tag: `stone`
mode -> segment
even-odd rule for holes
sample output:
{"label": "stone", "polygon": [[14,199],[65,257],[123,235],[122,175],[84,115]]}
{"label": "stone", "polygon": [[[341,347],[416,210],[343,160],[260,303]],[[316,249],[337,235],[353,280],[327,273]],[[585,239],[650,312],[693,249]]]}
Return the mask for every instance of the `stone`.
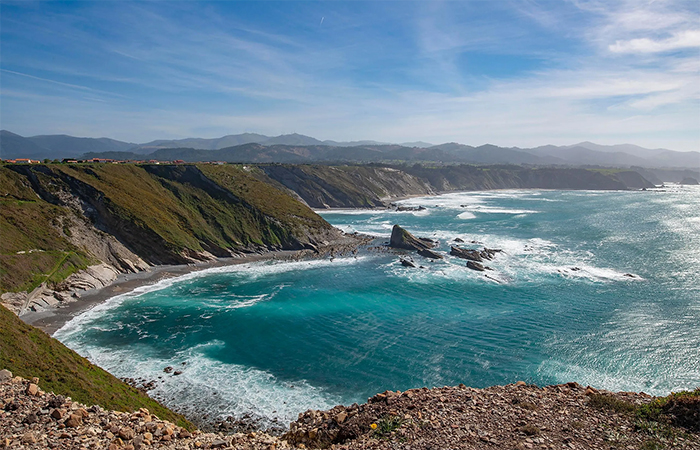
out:
{"label": "stone", "polygon": [[39,391],[39,387],[35,384],[34,383],[30,383],[27,388],[26,390],[26,394],[28,395],[35,396],[37,395]]}
{"label": "stone", "polygon": [[459,258],[466,259],[472,261],[480,262],[484,260],[483,259],[480,254],[477,250],[469,249],[464,249],[459,247],[451,246],[450,255],[455,256]]}
{"label": "stone", "polygon": [[527,383],[523,381],[518,381],[514,384],[516,384],[516,386],[527,386]]}
{"label": "stone", "polygon": [[437,245],[434,241],[426,238],[417,238],[407,231],[398,225],[393,226],[389,247],[410,250],[418,250],[416,251],[427,250],[433,248]]}
{"label": "stone", "polygon": [[64,423],[66,427],[69,427],[74,428],[79,426],[82,425],[82,416],[79,414],[72,413],[69,417]]}
{"label": "stone", "polygon": [[434,259],[443,259],[443,256],[434,251],[428,249],[424,249],[424,250],[417,251],[419,255],[427,258]]}
{"label": "stone", "polygon": [[66,413],[67,412],[63,409],[59,409],[57,408],[52,411],[50,415],[53,418],[57,420],[60,420]]}
{"label": "stone", "polygon": [[0,383],[12,380],[13,376],[12,372],[8,371],[10,370],[2,369],[4,370],[0,370]]}
{"label": "stone", "polygon": [[341,412],[335,416],[335,419],[336,423],[341,424],[345,421],[347,417],[347,413],[344,411]]}
{"label": "stone", "polygon": [[174,369],[172,368],[174,367],[168,366],[165,368],[164,368],[163,372],[167,373],[171,373]]}
{"label": "stone", "polygon": [[406,267],[415,268],[416,266],[412,261],[405,259],[401,258],[403,259],[400,259],[402,266]]}
{"label": "stone", "polygon": [[485,271],[486,269],[483,265],[477,262],[473,261],[468,261],[466,265],[469,268],[473,270],[480,271]]}
{"label": "stone", "polygon": [[65,402],[65,397],[59,395],[51,398],[48,403],[48,406],[54,408],[58,408],[62,406]]}
{"label": "stone", "polygon": [[124,440],[131,440],[135,437],[135,433],[134,430],[129,427],[124,427],[120,429],[119,428],[118,435],[119,437]]}
{"label": "stone", "polygon": [[22,438],[22,442],[28,444],[32,444],[37,443],[37,438],[35,434],[31,432],[28,432],[24,434]]}

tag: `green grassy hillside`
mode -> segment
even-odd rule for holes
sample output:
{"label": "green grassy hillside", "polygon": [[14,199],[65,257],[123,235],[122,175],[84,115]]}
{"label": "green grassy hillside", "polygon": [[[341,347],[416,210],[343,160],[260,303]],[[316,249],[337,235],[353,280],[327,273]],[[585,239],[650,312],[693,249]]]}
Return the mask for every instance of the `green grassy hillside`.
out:
{"label": "green grassy hillside", "polygon": [[180,415],[172,412],[143,393],[133,388],[96,366],[45,333],[24,323],[6,308],[0,306],[0,368],[10,370],[14,375],[26,378],[38,377],[41,389],[70,397],[74,400],[88,405],[97,404],[105,408],[123,411],[132,411],[145,407],[160,418],[191,429],[192,425]]}
{"label": "green grassy hillside", "polygon": [[[72,164],[53,164],[49,165],[9,165],[0,169],[0,185],[5,205],[1,226],[4,235],[13,237],[11,248],[1,248],[6,260],[14,258],[20,252],[38,248],[58,252],[50,258],[46,255],[22,256],[28,272],[46,274],[69,252],[75,253],[72,260],[85,262],[85,252],[70,246],[62,232],[61,224],[72,215],[85,216],[99,229],[113,235],[147,262],[154,264],[178,264],[206,258],[207,252],[220,257],[229,256],[234,252],[264,249],[298,249],[327,239],[333,228],[307,207],[283,191],[261,181],[239,166]],[[15,290],[35,284],[37,280],[24,274],[2,284],[4,290]],[[13,263],[5,261],[2,271],[9,274]]]}
{"label": "green grassy hillside", "polygon": [[40,199],[24,177],[0,165],[0,244],[0,291],[30,291],[45,281],[58,282],[75,272],[87,266],[90,260],[86,252],[72,245],[62,233],[62,225],[68,218],[71,212],[64,208],[53,205]]}

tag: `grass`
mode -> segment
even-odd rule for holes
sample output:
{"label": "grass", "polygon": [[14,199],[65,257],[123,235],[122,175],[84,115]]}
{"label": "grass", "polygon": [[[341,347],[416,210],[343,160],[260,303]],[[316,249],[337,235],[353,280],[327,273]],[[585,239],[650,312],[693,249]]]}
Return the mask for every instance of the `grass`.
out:
{"label": "grass", "polygon": [[690,437],[683,429],[693,432],[700,432],[700,388],[693,391],[685,391],[658,398],[647,404],[637,405],[617,398],[611,395],[600,394],[592,395],[589,400],[589,406],[601,409],[610,410],[620,414],[627,415],[634,418],[635,430],[646,434],[650,439],[645,442],[642,448],[649,450],[667,448],[667,444],[672,444],[679,438],[686,438]]}
{"label": "grass", "polygon": [[621,400],[611,395],[599,394],[590,395],[588,405],[600,409],[612,410],[617,413],[634,413],[637,409],[636,405],[626,401]]}
{"label": "grass", "polygon": [[[59,227],[69,220],[69,211],[36,198],[32,201],[9,199],[6,195],[0,202],[0,277],[0,291],[9,292],[30,291],[45,281],[57,283],[76,271],[87,267],[90,259],[86,252],[71,244],[59,231]],[[0,173],[0,180],[2,180],[4,173]]]}
{"label": "grass", "polygon": [[370,425],[373,434],[378,437],[385,437],[389,436],[392,432],[400,428],[403,423],[403,419],[399,416],[387,415],[377,420],[377,422]]}
{"label": "grass", "polygon": [[261,180],[264,176],[258,168],[232,165],[165,165],[49,164],[48,165],[0,166],[0,284],[1,291],[30,291],[44,281],[58,282],[86,265],[91,259],[88,249],[80,249],[69,243],[71,222],[79,212],[60,205],[67,194],[77,197],[91,211],[91,219],[103,229],[113,234],[129,248],[147,261],[154,264],[174,264],[187,262],[185,255],[205,251],[221,257],[242,250],[254,250],[260,247],[298,249],[311,240],[320,240],[332,227],[306,206],[290,196],[287,192]]}
{"label": "grass", "polygon": [[24,323],[8,310],[0,305],[0,368],[11,370],[14,375],[26,378],[39,377],[39,385],[43,390],[70,397],[74,400],[88,405],[97,404],[105,408],[123,411],[133,411],[145,407],[160,418],[190,429],[194,426],[183,417],[169,410],[144,394],[91,363],[43,332]]}

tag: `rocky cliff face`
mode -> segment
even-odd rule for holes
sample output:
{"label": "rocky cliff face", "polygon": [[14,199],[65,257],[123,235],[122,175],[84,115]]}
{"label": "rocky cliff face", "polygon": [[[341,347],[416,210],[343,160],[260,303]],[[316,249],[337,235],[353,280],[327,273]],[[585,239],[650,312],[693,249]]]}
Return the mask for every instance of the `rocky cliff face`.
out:
{"label": "rocky cliff face", "polygon": [[[106,274],[101,265],[112,267],[114,273],[138,272],[154,264],[181,264],[249,253],[282,250],[316,249],[340,237],[341,233],[288,193],[258,179],[247,169],[235,165],[211,166],[79,164],[73,165],[10,165],[0,167],[0,229],[4,238],[0,244],[0,292],[26,292],[26,295],[3,295],[3,301],[15,311],[55,304],[66,300],[61,287],[91,286],[100,287],[114,278],[94,274]],[[67,284],[61,281],[78,272]]]}
{"label": "rocky cliff face", "polygon": [[268,180],[293,192],[312,208],[345,207],[385,207],[388,200],[409,195],[431,195],[435,193],[433,187],[424,180],[403,171],[390,167],[370,166],[274,165],[259,166]]}
{"label": "rocky cliff face", "polygon": [[598,170],[555,168],[527,168],[520,166],[476,166],[470,165],[424,166],[417,164],[412,166],[329,166],[279,165],[259,166],[270,181],[288,189],[313,208],[374,207],[386,207],[392,199],[411,196],[431,195],[440,192],[467,190],[515,189],[521,188],[550,189],[624,190],[654,186],[635,171]]}

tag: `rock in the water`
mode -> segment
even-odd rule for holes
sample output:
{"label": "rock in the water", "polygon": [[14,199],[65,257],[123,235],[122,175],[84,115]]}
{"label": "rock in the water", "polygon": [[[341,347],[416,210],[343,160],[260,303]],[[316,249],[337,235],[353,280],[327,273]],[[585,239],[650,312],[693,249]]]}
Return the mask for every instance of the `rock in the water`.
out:
{"label": "rock in the water", "polygon": [[394,225],[390,241],[390,247],[411,250],[418,250],[416,251],[427,250],[433,248],[437,245],[434,241],[424,238],[417,238],[407,231],[398,225]]}
{"label": "rock in the water", "polygon": [[464,241],[463,239],[459,238],[455,238],[454,241],[455,242],[459,243],[463,243]]}
{"label": "rock in the water", "polygon": [[699,181],[694,178],[690,177],[684,177],[681,182],[680,184],[685,185],[699,185]]}
{"label": "rock in the water", "polygon": [[403,266],[408,267],[414,268],[416,267],[414,263],[412,261],[405,259],[401,259],[400,261]]}
{"label": "rock in the water", "polygon": [[483,265],[478,262],[472,261],[468,261],[466,265],[467,265],[467,267],[473,270],[480,271],[485,271],[486,269]]}
{"label": "rock in the water", "polygon": [[424,250],[417,251],[419,255],[427,258],[434,259],[443,259],[443,256],[439,254],[438,253],[428,249],[424,249]]}
{"label": "rock in the water", "polygon": [[503,251],[500,249],[491,249],[484,247],[484,248],[480,253],[481,257],[488,260],[492,260],[496,253],[499,253]]}
{"label": "rock in the water", "polygon": [[484,260],[492,260],[496,254],[503,251],[499,249],[491,249],[484,247],[484,249],[480,251],[472,249],[464,249],[460,247],[456,247],[452,246],[450,254],[454,256],[472,261],[481,262]]}
{"label": "rock in the water", "polygon": [[418,206],[414,207],[408,206],[402,206],[400,205],[396,207],[397,212],[398,211],[422,211],[426,209],[424,206]]}
{"label": "rock in the water", "polygon": [[468,249],[464,249],[457,247],[452,246],[451,249],[450,254],[454,256],[472,261],[480,262],[484,260],[483,259],[480,254],[477,250]]}

